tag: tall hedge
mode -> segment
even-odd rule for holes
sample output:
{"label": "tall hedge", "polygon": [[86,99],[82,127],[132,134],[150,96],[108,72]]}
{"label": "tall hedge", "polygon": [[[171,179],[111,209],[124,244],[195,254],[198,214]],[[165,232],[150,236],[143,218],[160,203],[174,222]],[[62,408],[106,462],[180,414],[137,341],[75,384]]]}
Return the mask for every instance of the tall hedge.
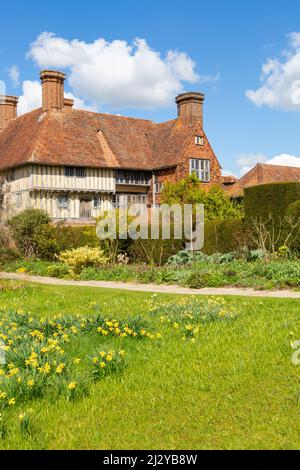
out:
{"label": "tall hedge", "polygon": [[205,223],[205,242],[203,251],[207,254],[212,254],[217,252],[222,253],[226,253],[230,252],[235,251],[242,245],[244,240],[246,240],[246,234],[243,220],[238,220],[233,220],[211,221]]}
{"label": "tall hedge", "polygon": [[259,220],[263,222],[267,221],[271,216],[274,222],[284,219],[288,206],[292,203],[300,198],[300,182],[290,182],[286,183],[278,183],[262,185],[257,186],[245,189],[245,220],[248,225],[254,220]]}

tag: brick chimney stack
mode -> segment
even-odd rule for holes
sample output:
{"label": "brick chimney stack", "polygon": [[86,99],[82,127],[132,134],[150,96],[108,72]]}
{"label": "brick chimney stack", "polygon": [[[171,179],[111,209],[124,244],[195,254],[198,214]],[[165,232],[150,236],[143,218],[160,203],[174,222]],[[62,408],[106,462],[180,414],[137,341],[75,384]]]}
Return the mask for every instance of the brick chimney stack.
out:
{"label": "brick chimney stack", "polygon": [[42,84],[42,105],[43,111],[48,111],[53,110],[58,111],[62,111],[64,107],[64,82],[67,76],[63,73],[58,71],[45,70],[40,73],[40,77]]}
{"label": "brick chimney stack", "polygon": [[9,122],[17,117],[17,110],[18,98],[13,96],[6,96],[0,95],[0,132],[4,129]]}
{"label": "brick chimney stack", "polygon": [[200,121],[202,129],[203,127],[203,106],[205,95],[201,93],[195,92],[184,93],[179,95],[176,99],[176,103],[178,108],[178,118],[182,120],[185,124],[195,124]]}

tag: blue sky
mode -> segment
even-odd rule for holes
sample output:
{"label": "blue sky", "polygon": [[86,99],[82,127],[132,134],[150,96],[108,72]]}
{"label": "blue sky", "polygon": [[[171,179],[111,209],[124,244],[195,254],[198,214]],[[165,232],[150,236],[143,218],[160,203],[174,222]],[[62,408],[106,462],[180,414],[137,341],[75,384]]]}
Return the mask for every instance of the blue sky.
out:
{"label": "blue sky", "polygon": [[[0,80],[4,80],[8,94],[23,95],[22,87],[23,81],[36,81],[42,65],[55,65],[73,75],[72,82],[67,84],[67,90],[84,101],[85,105],[96,106],[98,110],[162,121],[175,117],[176,109],[169,97],[179,82],[180,89],[204,91],[206,95],[204,123],[206,132],[223,168],[239,174],[242,168],[284,154],[300,157],[299,125],[300,121],[300,100],[292,103],[286,93],[291,84],[291,74],[286,71],[286,65],[294,65],[292,75],[293,81],[300,79],[300,36],[288,37],[291,33],[300,32],[300,1],[288,0],[283,4],[280,0],[215,0],[211,2],[199,0],[155,0],[142,2],[134,0],[86,1],[15,1],[1,3],[0,56]],[[50,54],[43,41],[44,58],[39,58],[37,46],[33,51],[30,47],[43,32],[50,32],[70,46],[70,41],[77,39],[88,45],[103,37],[109,46],[115,40],[125,41],[134,48],[127,55],[127,59],[140,47],[139,52],[152,50],[161,55],[161,64],[157,62],[152,84],[147,83],[152,71],[150,67],[141,78],[139,68],[130,87],[130,79],[124,84],[123,76],[126,72],[126,66],[115,60],[113,78],[99,71],[99,86],[109,86],[109,100],[103,104],[103,94],[91,93],[82,84],[83,72],[87,70],[83,65],[79,71],[73,58],[72,66],[63,63],[52,49]],[[273,59],[263,83],[259,81],[263,65],[269,63],[267,59]],[[185,53],[184,57],[179,55],[173,58],[166,69],[166,55],[169,51]],[[268,89],[252,95],[252,99],[246,96],[246,90],[256,91],[265,85],[271,87],[271,96]],[[157,90],[157,96],[147,94],[157,82],[164,90],[164,96]],[[173,84],[165,84],[159,73],[171,73]],[[145,39],[148,47],[133,45],[135,38]],[[117,110],[114,97],[124,104]],[[111,50],[107,47],[105,61]],[[45,56],[53,54],[47,63]],[[32,55],[25,57],[30,49]]]}

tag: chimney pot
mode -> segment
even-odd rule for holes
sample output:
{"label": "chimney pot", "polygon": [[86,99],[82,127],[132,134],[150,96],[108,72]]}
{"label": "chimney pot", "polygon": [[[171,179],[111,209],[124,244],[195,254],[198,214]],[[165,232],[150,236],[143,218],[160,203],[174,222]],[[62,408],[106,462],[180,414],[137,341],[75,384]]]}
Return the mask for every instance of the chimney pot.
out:
{"label": "chimney pot", "polygon": [[68,109],[72,109],[74,105],[74,101],[73,99],[65,98],[64,99],[64,107]]}
{"label": "chimney pot", "polygon": [[40,77],[42,84],[42,105],[43,111],[48,111],[53,110],[58,111],[62,111],[64,107],[64,82],[67,76],[63,73],[58,71],[49,70],[45,70],[40,73]]}
{"label": "chimney pot", "polygon": [[18,98],[13,96],[8,96],[0,95],[0,131],[2,131],[11,120],[16,118],[17,116],[17,110]]}
{"label": "chimney pot", "polygon": [[178,110],[178,118],[182,120],[185,124],[195,124],[200,121],[202,128],[203,126],[203,103],[205,98],[204,94],[197,92],[187,92],[189,93],[184,93],[177,96],[176,101],[177,106]]}

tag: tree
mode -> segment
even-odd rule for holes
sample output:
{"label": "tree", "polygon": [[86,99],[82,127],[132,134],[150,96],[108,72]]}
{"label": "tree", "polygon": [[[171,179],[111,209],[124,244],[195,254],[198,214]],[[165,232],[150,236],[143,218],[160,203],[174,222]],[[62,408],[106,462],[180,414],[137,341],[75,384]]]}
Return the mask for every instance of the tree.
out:
{"label": "tree", "polygon": [[175,183],[167,182],[162,193],[162,203],[171,205],[174,204],[204,204],[205,208],[205,216],[206,220],[214,220],[237,219],[243,218],[243,204],[232,202],[229,196],[217,185],[212,186],[208,190],[204,187],[195,174],[191,175]]}

